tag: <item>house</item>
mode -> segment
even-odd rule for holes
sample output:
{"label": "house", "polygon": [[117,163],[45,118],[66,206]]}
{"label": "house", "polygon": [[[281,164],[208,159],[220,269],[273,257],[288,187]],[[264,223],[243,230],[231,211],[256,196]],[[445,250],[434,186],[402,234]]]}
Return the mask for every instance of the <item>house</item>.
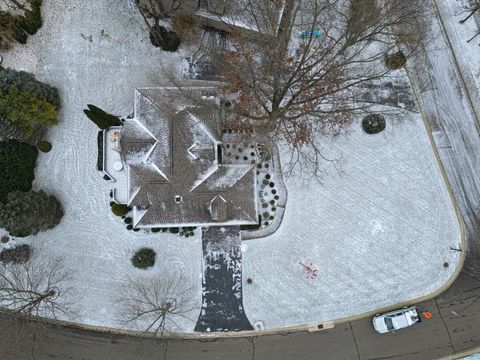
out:
{"label": "house", "polygon": [[[283,7],[283,0],[154,0],[155,5],[165,13],[172,15],[176,14],[189,15],[193,15],[206,26],[219,30],[228,32],[234,28],[246,34],[256,35],[261,34],[274,36],[277,32]],[[152,0],[138,0],[140,4],[149,9],[152,5]]]}
{"label": "house", "polygon": [[254,224],[258,223],[258,216],[256,196],[256,170],[253,164],[230,164],[222,162],[222,154],[224,150],[220,128],[221,114],[214,102],[219,101],[213,88],[204,87],[188,89],[190,97],[180,92],[179,88],[144,88],[135,90],[134,117],[125,121],[119,135],[119,151],[127,178],[128,198],[127,204],[133,208],[133,226],[137,228],[159,228],[166,227],[239,225]]}

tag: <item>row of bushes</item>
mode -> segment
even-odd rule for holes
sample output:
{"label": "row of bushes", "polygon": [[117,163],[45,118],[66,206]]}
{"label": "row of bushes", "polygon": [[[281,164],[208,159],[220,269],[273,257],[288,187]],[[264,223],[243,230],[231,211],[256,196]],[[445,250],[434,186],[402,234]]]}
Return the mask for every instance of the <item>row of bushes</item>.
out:
{"label": "row of bushes", "polygon": [[[58,224],[63,216],[63,210],[59,201],[53,196],[47,194],[43,191],[31,191],[39,148],[42,152],[47,152],[51,150],[51,144],[45,141],[38,141],[34,140],[49,127],[57,123],[57,111],[60,106],[57,90],[36,80],[34,76],[25,72],[17,71],[0,67],[0,169],[0,227],[5,229],[13,236],[22,237],[36,234],[41,231],[52,228]],[[37,142],[38,149],[33,146]]]}

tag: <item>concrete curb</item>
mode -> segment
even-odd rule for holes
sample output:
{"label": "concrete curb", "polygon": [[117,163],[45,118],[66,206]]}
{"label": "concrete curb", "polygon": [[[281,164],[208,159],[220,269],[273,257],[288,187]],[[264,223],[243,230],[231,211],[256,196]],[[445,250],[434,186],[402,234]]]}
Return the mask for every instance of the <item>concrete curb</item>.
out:
{"label": "concrete curb", "polygon": [[469,350],[468,350],[454,354],[438,359],[439,360],[455,360],[459,359],[472,355],[479,353],[480,353],[480,347],[476,347]]}

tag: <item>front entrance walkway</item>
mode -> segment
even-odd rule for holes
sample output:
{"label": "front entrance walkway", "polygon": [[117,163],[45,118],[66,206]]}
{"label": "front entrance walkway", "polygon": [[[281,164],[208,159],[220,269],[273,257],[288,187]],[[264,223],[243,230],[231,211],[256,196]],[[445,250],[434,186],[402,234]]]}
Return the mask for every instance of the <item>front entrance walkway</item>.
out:
{"label": "front entrance walkway", "polygon": [[202,229],[203,264],[202,297],[202,307],[195,331],[200,332],[218,332],[231,331],[254,330],[244,312],[242,297],[242,278],[241,249],[240,226],[230,226],[228,227],[211,227]]}

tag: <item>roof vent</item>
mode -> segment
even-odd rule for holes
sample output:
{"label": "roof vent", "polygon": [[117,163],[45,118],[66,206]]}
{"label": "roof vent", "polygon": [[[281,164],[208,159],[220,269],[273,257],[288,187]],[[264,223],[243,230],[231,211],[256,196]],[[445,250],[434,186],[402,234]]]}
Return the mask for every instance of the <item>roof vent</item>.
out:
{"label": "roof vent", "polygon": [[183,202],[183,197],[179,195],[175,195],[174,198],[174,202],[177,204],[179,204]]}

